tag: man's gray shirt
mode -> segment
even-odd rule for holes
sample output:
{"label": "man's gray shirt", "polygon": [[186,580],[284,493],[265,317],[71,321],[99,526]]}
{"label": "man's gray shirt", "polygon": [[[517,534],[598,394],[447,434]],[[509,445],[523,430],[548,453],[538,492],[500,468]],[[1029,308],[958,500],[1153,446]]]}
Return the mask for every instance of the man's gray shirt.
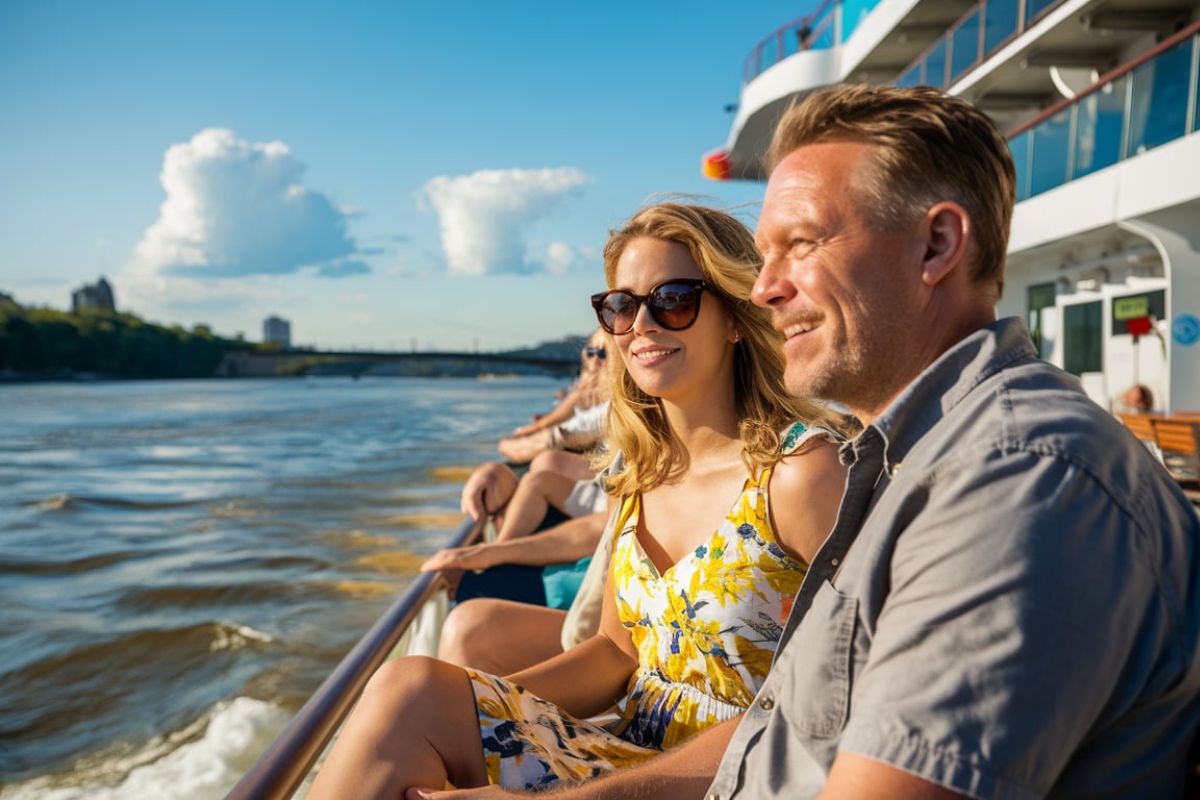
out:
{"label": "man's gray shirt", "polygon": [[1085,397],[1075,379],[1037,358],[1022,322],[1002,320],[966,338],[935,362],[841,453],[851,469],[837,524],[811,566],[788,621],[772,671],[735,733],[709,795],[721,798],[811,797],[820,792],[837,752],[857,753],[978,798],[1179,796],[1186,755],[1198,717],[1199,525],[1195,510],[1159,464],[1114,419]]}

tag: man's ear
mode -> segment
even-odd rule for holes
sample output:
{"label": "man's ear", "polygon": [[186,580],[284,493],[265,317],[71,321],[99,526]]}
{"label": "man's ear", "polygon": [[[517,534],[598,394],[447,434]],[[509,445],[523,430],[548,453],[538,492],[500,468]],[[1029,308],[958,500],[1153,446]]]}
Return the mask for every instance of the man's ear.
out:
{"label": "man's ear", "polygon": [[970,217],[962,206],[949,200],[933,205],[926,214],[925,221],[928,236],[926,250],[922,264],[922,280],[925,285],[932,287],[940,283],[957,268],[966,269],[968,245],[973,234]]}

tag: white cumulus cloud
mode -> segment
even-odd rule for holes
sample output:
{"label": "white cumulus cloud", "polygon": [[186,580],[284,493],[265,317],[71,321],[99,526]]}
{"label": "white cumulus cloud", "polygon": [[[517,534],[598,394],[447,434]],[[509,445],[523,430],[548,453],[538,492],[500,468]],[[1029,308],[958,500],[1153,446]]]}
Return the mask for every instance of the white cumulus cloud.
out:
{"label": "white cumulus cloud", "polygon": [[168,275],[203,279],[292,273],[304,267],[316,267],[317,274],[340,277],[370,271],[363,262],[345,258],[358,252],[357,244],[347,231],[347,220],[354,212],[339,208],[325,195],[302,185],[304,166],[283,142],[254,143],[240,138],[229,129],[209,128],[196,133],[189,141],[171,146],[165,154],[160,180],[166,193],[158,218],[145,232],[135,251],[135,272],[141,276]]}
{"label": "white cumulus cloud", "polygon": [[577,194],[589,178],[575,168],[483,170],[467,175],[435,177],[424,185],[421,196],[425,203],[438,213],[445,259],[450,272],[469,275],[503,272],[528,273],[569,267],[569,249],[565,253],[567,264],[563,265],[564,251],[560,249],[546,260],[530,259],[524,236],[527,227]]}

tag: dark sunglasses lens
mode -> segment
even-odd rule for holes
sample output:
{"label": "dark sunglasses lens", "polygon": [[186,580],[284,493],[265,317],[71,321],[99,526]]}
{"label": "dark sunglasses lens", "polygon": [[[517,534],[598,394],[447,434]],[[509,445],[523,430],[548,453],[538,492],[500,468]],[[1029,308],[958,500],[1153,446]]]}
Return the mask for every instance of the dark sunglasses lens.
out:
{"label": "dark sunglasses lens", "polygon": [[607,295],[601,307],[599,316],[601,322],[609,333],[618,334],[628,332],[632,327],[637,313],[638,305],[636,298],[625,292],[616,291]]}
{"label": "dark sunglasses lens", "polygon": [[684,284],[667,283],[656,288],[649,299],[650,308],[659,323],[670,330],[680,330],[693,324],[698,314],[701,291],[700,287]]}

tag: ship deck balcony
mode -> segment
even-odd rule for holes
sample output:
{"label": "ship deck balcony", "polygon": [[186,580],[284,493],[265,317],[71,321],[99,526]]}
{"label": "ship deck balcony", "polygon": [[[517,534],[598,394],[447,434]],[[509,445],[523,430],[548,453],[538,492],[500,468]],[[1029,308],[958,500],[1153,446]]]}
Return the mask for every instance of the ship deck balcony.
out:
{"label": "ship deck balcony", "polygon": [[972,101],[1005,128],[1012,128],[1065,98],[1069,100],[1112,69],[1194,21],[1198,10],[1195,0],[826,0],[814,14],[787,24],[762,40],[749,55],[743,69],[744,86],[727,145],[704,156],[703,172],[713,179],[764,179],[761,160],[779,116],[792,100],[820,87],[846,81],[904,85],[929,84]]}

